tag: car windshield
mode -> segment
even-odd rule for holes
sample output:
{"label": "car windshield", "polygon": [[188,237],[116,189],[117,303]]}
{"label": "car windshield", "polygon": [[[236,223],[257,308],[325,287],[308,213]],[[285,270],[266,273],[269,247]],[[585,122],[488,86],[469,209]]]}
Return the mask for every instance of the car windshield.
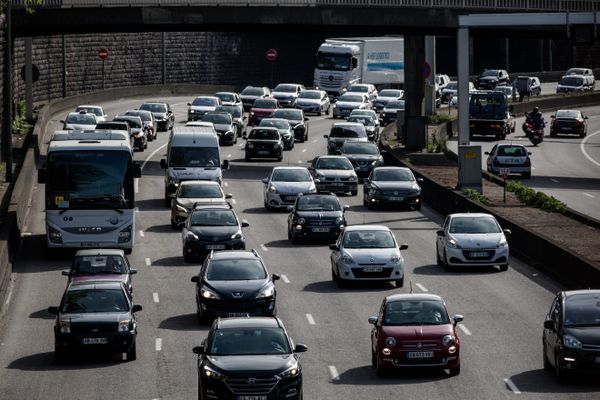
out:
{"label": "car windshield", "polygon": [[238,225],[237,220],[232,210],[197,210],[192,213],[191,220],[191,224],[194,226],[234,226]]}
{"label": "car windshield", "polygon": [[499,146],[497,150],[497,156],[516,157],[523,157],[527,155],[527,153],[524,147],[518,146]]}
{"label": "car windshield", "polygon": [[95,125],[97,121],[94,114],[82,114],[76,113],[78,114],[69,114],[66,120],[64,121],[67,123],[76,124]]}
{"label": "car windshield", "polygon": [[151,121],[152,119],[152,115],[150,112],[136,111],[128,111],[124,114],[127,115],[139,116],[140,117],[142,121]]}
{"label": "car windshield", "polygon": [[118,255],[94,255],[90,256],[76,256],[71,268],[71,274],[76,275],[112,274],[124,274],[127,272],[124,259]]}
{"label": "car windshield", "polygon": [[223,193],[221,187],[217,184],[185,184],[180,187],[178,197],[183,198],[223,198]]}
{"label": "car windshield", "polygon": [[167,112],[167,108],[165,104],[157,103],[145,103],[140,106],[140,110],[146,110],[151,112],[160,113],[165,113]]}
{"label": "car windshield", "polygon": [[253,108],[274,109],[278,108],[277,107],[277,100],[273,99],[256,99],[253,104]]}
{"label": "car windshield", "polygon": [[352,68],[351,55],[349,54],[339,54],[333,53],[319,52],[317,55],[317,68],[324,70],[343,71],[347,71]]}
{"label": "car windshield", "polygon": [[442,302],[435,300],[402,300],[398,301],[393,301],[387,304],[383,318],[383,326],[389,326],[412,325],[441,325],[450,323],[447,312]]}
{"label": "car windshield", "polygon": [[572,86],[582,86],[584,82],[584,81],[583,77],[573,76],[564,76],[566,77],[562,77],[558,83],[559,85]]}
{"label": "car windshield", "polygon": [[373,119],[367,116],[365,116],[359,115],[361,116],[354,115],[356,116],[350,116],[347,121],[349,122],[353,122],[360,123],[366,126],[374,126],[375,124]]}
{"label": "car windshield", "polygon": [[298,98],[315,99],[320,99],[321,97],[321,93],[316,91],[304,91],[299,94]]}
{"label": "car windshield", "polygon": [[331,138],[355,138],[366,137],[366,131],[364,126],[358,126],[334,126],[331,128],[330,135]]}
{"label": "car windshield", "polygon": [[290,354],[291,350],[283,329],[276,327],[254,327],[246,326],[242,327],[218,329],[211,336],[210,344],[208,347],[208,354],[213,355],[227,356],[230,355],[249,355]]}
{"label": "car windshield", "polygon": [[220,167],[220,162],[219,149],[215,147],[194,147],[172,146],[170,150],[169,165],[171,167]]}
{"label": "car windshield", "polygon": [[241,95],[256,96],[261,96],[265,93],[264,92],[262,88],[254,87],[246,87],[241,93]]}
{"label": "car windshield", "polygon": [[83,289],[79,290],[71,290],[67,291],[61,304],[60,313],[91,313],[114,312],[125,312],[129,311],[129,306],[124,292],[120,289]]}
{"label": "car windshield", "polygon": [[488,77],[492,76],[493,77],[497,77],[498,75],[498,71],[496,70],[490,70],[482,72],[480,76],[483,77]]}
{"label": "car windshield", "polygon": [[391,232],[386,230],[366,230],[362,231],[348,231],[344,233],[342,244],[343,248],[392,248],[396,247],[393,237]]}
{"label": "car windshield", "polygon": [[564,74],[567,75],[584,75],[585,73],[585,69],[579,68],[571,68]]}
{"label": "car windshield", "polygon": [[456,217],[452,218],[449,230],[450,234],[486,234],[499,233],[501,232],[500,228],[496,222],[492,217],[478,216],[480,217]]}
{"label": "car windshield", "polygon": [[253,129],[250,133],[248,137],[248,139],[255,140],[279,140],[280,136],[279,132],[277,130],[271,129]]}
{"label": "car windshield", "polygon": [[340,211],[341,207],[339,203],[335,197],[327,195],[312,195],[308,196],[302,196],[298,198],[296,208],[297,211]]}
{"label": "car windshield", "polygon": [[340,96],[338,100],[340,102],[349,102],[360,103],[364,102],[364,98],[363,96],[347,94],[343,94],[345,95]]}
{"label": "car windshield", "polygon": [[445,89],[456,90],[458,87],[458,83],[453,81],[452,81],[447,84]]}
{"label": "car windshield", "polygon": [[402,93],[400,90],[386,89],[379,91],[378,97],[401,97]]}
{"label": "car windshield", "polygon": [[251,280],[266,279],[266,272],[260,261],[256,259],[242,259],[227,259],[211,260],[207,268],[206,275],[207,280],[218,280],[222,281],[231,280]]}
{"label": "car windshield", "polygon": [[235,95],[231,93],[217,93],[216,96],[217,97],[221,99],[223,101],[231,102],[235,101]]}
{"label": "car windshield", "polygon": [[378,147],[374,143],[368,142],[350,142],[346,141],[343,145],[341,149],[342,153],[349,154],[359,154],[378,155],[379,151]]}
{"label": "car windshield", "polygon": [[295,93],[297,90],[295,85],[285,84],[278,84],[273,90],[273,92],[288,92]]}
{"label": "car windshield", "polygon": [[399,109],[403,110],[405,107],[405,101],[401,100],[396,100],[398,101],[391,101],[387,103],[385,108],[388,109]]}
{"label": "car windshield", "polygon": [[217,98],[207,97],[198,97],[193,100],[192,105],[195,106],[216,106],[219,104]]}
{"label": "car windshield", "polygon": [[376,169],[373,171],[372,180],[375,181],[414,181],[414,177],[411,171],[407,169]]}
{"label": "car windshield", "polygon": [[367,86],[355,85],[356,86],[351,86],[348,90],[348,92],[363,93],[368,93],[369,89]]}
{"label": "car windshield", "polygon": [[560,119],[560,118],[569,119],[576,119],[581,117],[581,115],[579,111],[573,110],[560,110],[556,112],[555,118]]}
{"label": "car windshield", "polygon": [[220,106],[215,109],[215,111],[224,112],[231,114],[233,118],[240,118],[242,115],[242,111],[241,107],[232,105],[230,106]]}
{"label": "car windshield", "polygon": [[307,169],[275,169],[272,174],[271,181],[276,182],[309,182],[312,180],[310,174]]}
{"label": "car windshield", "polygon": [[315,166],[316,169],[322,169],[345,170],[352,170],[354,169],[352,165],[348,159],[344,157],[345,158],[335,158],[323,157],[318,159]]}
{"label": "car windshield", "polygon": [[273,117],[276,118],[281,118],[289,120],[295,120],[299,121],[303,120],[303,115],[301,110],[278,110],[274,112]]}
{"label": "car windshield", "polygon": [[263,119],[259,124],[259,126],[274,127],[280,129],[288,129],[290,126],[288,120],[282,119]]}
{"label": "car windshield", "polygon": [[579,294],[571,295],[566,298],[565,311],[565,319],[564,323],[565,327],[590,326],[600,326],[600,294],[594,293],[587,293],[583,294]]}
{"label": "car windshield", "polygon": [[88,113],[90,113],[94,114],[99,117],[101,117],[103,116],[102,111],[100,108],[96,107],[88,107],[82,106],[84,107],[77,107],[76,112],[78,112],[84,110]]}
{"label": "car windshield", "polygon": [[230,114],[226,113],[206,113],[202,118],[203,121],[211,122],[214,124],[224,124],[228,125],[232,123],[232,119]]}
{"label": "car windshield", "polygon": [[137,117],[139,118],[115,118],[114,121],[123,121],[129,124],[130,127],[133,128],[141,129],[142,127],[142,123],[141,118]]}

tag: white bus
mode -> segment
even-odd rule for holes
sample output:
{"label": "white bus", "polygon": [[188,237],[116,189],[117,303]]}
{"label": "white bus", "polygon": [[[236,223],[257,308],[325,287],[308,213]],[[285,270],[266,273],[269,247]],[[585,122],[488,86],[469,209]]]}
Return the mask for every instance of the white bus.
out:
{"label": "white bus", "polygon": [[133,153],[130,139],[125,131],[96,130],[94,131],[57,131],[52,137],[48,147],[45,164],[38,172],[38,183],[45,183],[46,232],[48,248],[122,248],[129,254],[134,246],[135,221],[134,206],[134,178],[141,177],[141,169],[139,163],[133,161]]}

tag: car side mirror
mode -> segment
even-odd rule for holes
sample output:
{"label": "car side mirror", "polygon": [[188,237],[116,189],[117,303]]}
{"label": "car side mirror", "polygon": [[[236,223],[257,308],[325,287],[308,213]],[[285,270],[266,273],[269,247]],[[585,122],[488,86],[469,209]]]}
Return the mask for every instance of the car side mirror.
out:
{"label": "car side mirror", "polygon": [[503,233],[506,235],[511,235],[512,233],[510,229],[503,229]]}
{"label": "car side mirror", "polygon": [[424,179],[422,178],[418,178],[416,179],[418,183],[423,183],[424,181]]}
{"label": "car side mirror", "polygon": [[263,178],[261,181],[263,182],[261,183],[268,184],[268,178]]}
{"label": "car side mirror", "polygon": [[404,250],[408,249],[408,244],[401,244],[399,247],[400,250]]}
{"label": "car side mirror", "polygon": [[191,282],[195,283],[199,283],[199,276],[197,275],[195,275],[191,277]]}
{"label": "car side mirror", "polygon": [[292,209],[295,208],[291,205],[288,205],[286,208],[286,210],[290,212],[294,210]]}
{"label": "car side mirror", "polygon": [[329,135],[323,135],[324,138],[328,139],[329,137]]}
{"label": "car side mirror", "polygon": [[167,164],[165,159],[161,159],[160,161],[160,165],[161,169],[167,169]]}
{"label": "car side mirror", "polygon": [[225,199],[228,199],[233,198],[233,195],[230,193],[226,193],[225,195]]}
{"label": "car side mirror", "polygon": [[130,269],[129,272],[130,275],[133,275],[138,273],[138,270],[136,269]]}
{"label": "car side mirror", "polygon": [[350,205],[343,205],[343,209],[344,211],[350,209]]}
{"label": "car side mirror", "polygon": [[67,271],[63,270],[62,273],[63,276],[70,276],[70,271]]}
{"label": "car side mirror", "polygon": [[222,162],[221,169],[224,170],[228,170],[229,168],[229,160],[225,160]]}
{"label": "car side mirror", "polygon": [[64,120],[60,120],[59,122],[64,124],[66,122]]}
{"label": "car side mirror", "polygon": [[54,306],[49,306],[47,310],[48,313],[57,315],[59,314],[59,310],[58,307]]}
{"label": "car side mirror", "polygon": [[205,350],[203,345],[199,345],[201,346],[196,346],[192,348],[193,353],[198,355],[203,354],[204,354]]}
{"label": "car side mirror", "polygon": [[554,322],[551,320],[549,319],[544,321],[544,328],[546,329],[553,330],[555,329]]}
{"label": "car side mirror", "polygon": [[42,184],[46,182],[46,170],[45,168],[41,168],[39,169],[38,170],[38,183]]}
{"label": "car side mirror", "polygon": [[437,230],[436,232],[437,236],[445,236],[445,234],[444,230]]}
{"label": "car side mirror", "polygon": [[294,353],[306,352],[308,349],[308,347],[304,344],[296,344],[295,348],[294,349]]}
{"label": "car side mirror", "polygon": [[330,244],[329,247],[330,250],[337,251],[339,250],[339,246],[338,245],[334,243],[335,244]]}
{"label": "car side mirror", "polygon": [[141,165],[138,163],[140,162],[133,162],[133,177],[136,178],[141,178],[142,173],[141,172]]}
{"label": "car side mirror", "polygon": [[243,140],[247,140],[249,138],[245,135],[243,135],[242,138]]}
{"label": "car side mirror", "polygon": [[142,305],[138,304],[134,304],[132,308],[132,312],[134,313],[137,312],[142,311]]}
{"label": "car side mirror", "polygon": [[526,153],[530,156],[533,154],[530,152]]}
{"label": "car side mirror", "polygon": [[463,321],[464,319],[463,315],[457,314],[456,313],[453,317],[454,325],[458,324],[458,323]]}
{"label": "car side mirror", "polygon": [[310,120],[308,119],[310,118],[305,117],[304,120],[305,122]]}
{"label": "car side mirror", "polygon": [[272,276],[272,281],[276,281],[281,279],[281,277],[277,274],[273,273]]}
{"label": "car side mirror", "polygon": [[249,221],[243,220],[242,219],[241,226],[244,227],[248,227],[251,225],[247,222]]}
{"label": "car side mirror", "polygon": [[378,317],[376,316],[372,316],[368,318],[368,322],[373,325],[376,325],[378,321]]}
{"label": "car side mirror", "polygon": [[484,152],[485,155],[489,155],[490,153],[491,152],[486,152],[488,151]]}
{"label": "car side mirror", "polygon": [[588,119],[588,116],[584,116],[583,119]]}
{"label": "car side mirror", "polygon": [[187,103],[187,106],[191,106],[191,103]]}

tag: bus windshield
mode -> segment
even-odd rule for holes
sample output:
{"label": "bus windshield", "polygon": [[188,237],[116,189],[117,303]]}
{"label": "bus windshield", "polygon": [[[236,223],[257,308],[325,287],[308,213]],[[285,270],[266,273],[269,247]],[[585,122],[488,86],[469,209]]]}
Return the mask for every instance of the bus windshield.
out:
{"label": "bus windshield", "polygon": [[56,151],[48,154],[46,173],[46,209],[114,209],[133,208],[134,196],[132,166],[131,153],[128,151],[96,150],[68,151]]}

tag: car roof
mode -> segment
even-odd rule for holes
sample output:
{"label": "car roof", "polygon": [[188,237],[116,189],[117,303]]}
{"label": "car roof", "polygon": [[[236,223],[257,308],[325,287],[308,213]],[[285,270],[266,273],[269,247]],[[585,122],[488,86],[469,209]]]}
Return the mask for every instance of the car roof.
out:
{"label": "car roof", "polygon": [[280,322],[277,318],[273,317],[242,317],[238,318],[219,318],[217,321],[217,329],[238,328],[250,328],[254,327],[275,328],[282,327]]}
{"label": "car roof", "polygon": [[180,182],[180,186],[194,185],[198,185],[198,186],[202,185],[211,186],[220,186],[218,182],[214,181],[200,180],[184,180]]}
{"label": "car roof", "polygon": [[401,293],[397,294],[393,294],[385,297],[386,302],[399,301],[404,300],[413,301],[428,300],[432,300],[443,301],[442,297],[438,295],[426,293]]}
{"label": "car roof", "polygon": [[67,291],[76,290],[88,290],[111,289],[123,289],[123,285],[121,281],[115,281],[93,281],[71,282],[66,289]]}
{"label": "car roof", "polygon": [[577,295],[582,295],[587,294],[591,296],[600,296],[600,289],[580,289],[582,290],[577,290],[563,291],[562,293],[565,297],[566,298]]}
{"label": "car roof", "polygon": [[200,205],[192,210],[194,211],[193,212],[197,211],[216,210],[229,210],[234,211],[230,204],[228,203],[226,204],[222,204]]}
{"label": "car roof", "polygon": [[124,256],[124,253],[125,254],[123,249],[85,249],[83,250],[78,250],[75,255],[76,257],[81,256],[107,255],[119,255]]}
{"label": "car roof", "polygon": [[318,156],[317,159],[334,158],[348,159],[347,158],[346,156],[336,155],[320,155],[322,156]]}
{"label": "car roof", "polygon": [[525,146],[521,144],[515,143],[500,143],[496,145],[499,147],[518,147],[525,148]]}
{"label": "car roof", "polygon": [[251,132],[255,130],[270,130],[274,131],[279,132],[278,128],[270,126],[254,126],[253,128],[252,126]]}
{"label": "car roof", "polygon": [[453,213],[455,214],[451,214],[448,216],[452,218],[459,217],[493,217],[493,215],[488,213]]}
{"label": "car roof", "polygon": [[89,105],[83,104],[85,105],[78,105],[77,108],[84,108],[82,107],[89,108],[93,108],[102,109],[102,106],[94,105]]}
{"label": "car roof", "polygon": [[363,127],[365,126],[361,123],[355,122],[337,122],[332,125],[332,129],[334,127]]}
{"label": "car roof", "polygon": [[307,168],[302,166],[277,166],[272,169],[274,170],[307,170]]}
{"label": "car roof", "polygon": [[348,232],[353,231],[374,230],[382,230],[391,231],[390,228],[384,225],[350,225],[346,227],[345,227],[344,231]]}
{"label": "car roof", "polygon": [[374,169],[381,170],[409,170],[411,169],[406,167],[392,166],[379,166],[374,168]]}
{"label": "car roof", "polygon": [[236,92],[226,91],[222,91],[214,93],[217,95],[220,94],[235,94],[233,95],[237,94]]}
{"label": "car roof", "polygon": [[254,259],[261,258],[255,250],[224,250],[222,251],[214,252],[211,258],[209,258],[213,260],[218,259]]}

